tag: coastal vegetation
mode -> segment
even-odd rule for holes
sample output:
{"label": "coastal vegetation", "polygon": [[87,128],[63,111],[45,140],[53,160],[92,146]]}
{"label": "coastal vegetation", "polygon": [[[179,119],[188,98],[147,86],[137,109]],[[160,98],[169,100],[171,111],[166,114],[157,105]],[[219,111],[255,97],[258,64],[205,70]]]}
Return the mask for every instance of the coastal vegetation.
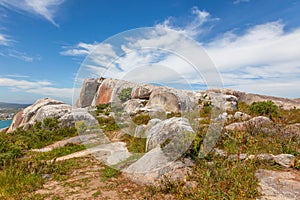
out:
{"label": "coastal vegetation", "polygon": [[[251,132],[250,129],[231,131],[223,131],[215,147],[225,152],[226,156],[212,152],[203,158],[198,157],[201,145],[205,137],[212,107],[208,102],[200,112],[204,118],[200,123],[199,129],[191,146],[183,157],[191,158],[195,164],[190,170],[185,180],[174,180],[167,177],[161,180],[160,184],[155,186],[141,186],[142,190],[137,192],[133,183],[121,191],[125,198],[129,191],[134,191],[139,199],[147,198],[153,196],[159,199],[252,199],[259,198],[258,181],[255,175],[258,169],[284,170],[282,166],[273,161],[253,159],[236,159],[241,155],[276,154],[290,154],[296,157],[292,166],[293,170],[300,170],[300,138],[296,136],[290,136],[284,128],[286,125],[300,123],[300,109],[283,110],[279,108],[272,102],[262,102],[249,105],[239,101],[238,110],[253,116],[264,115],[272,119],[276,126]],[[90,167],[95,164],[92,158],[75,158],[63,161],[56,161],[56,158],[85,149],[85,145],[77,144],[71,144],[45,152],[35,152],[31,149],[42,148],[57,141],[77,135],[77,130],[72,127],[62,127],[57,119],[47,119],[42,122],[37,122],[25,130],[20,128],[11,133],[0,133],[0,199],[43,199],[48,196],[35,192],[40,189],[50,180],[66,184],[72,173]],[[121,129],[110,114],[111,110],[110,103],[96,106],[96,115],[101,128],[110,138]],[[113,184],[114,182],[121,185],[120,181],[126,182],[119,171],[103,164],[97,163],[99,170],[96,172],[106,186],[112,190],[119,190],[117,185]],[[119,139],[125,143],[130,153],[145,153],[146,138],[138,138],[124,133]],[[131,117],[134,122],[139,125],[147,124],[150,119],[149,115],[139,113]],[[93,176],[87,180],[82,180],[78,185],[86,185],[93,182]],[[99,187],[93,195],[95,198],[102,195]],[[226,121],[225,126],[236,121],[236,118]],[[173,113],[170,117],[179,115]],[[59,198],[52,195],[52,199]]]}

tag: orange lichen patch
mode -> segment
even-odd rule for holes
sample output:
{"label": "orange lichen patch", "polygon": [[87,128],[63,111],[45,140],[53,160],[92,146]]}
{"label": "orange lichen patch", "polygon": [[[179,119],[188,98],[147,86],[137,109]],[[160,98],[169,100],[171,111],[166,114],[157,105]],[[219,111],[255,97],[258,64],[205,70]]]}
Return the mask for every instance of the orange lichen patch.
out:
{"label": "orange lichen patch", "polygon": [[98,97],[97,98],[96,105],[109,103],[111,99],[112,93],[112,92],[111,88],[106,85],[107,84],[102,84],[99,89]]}

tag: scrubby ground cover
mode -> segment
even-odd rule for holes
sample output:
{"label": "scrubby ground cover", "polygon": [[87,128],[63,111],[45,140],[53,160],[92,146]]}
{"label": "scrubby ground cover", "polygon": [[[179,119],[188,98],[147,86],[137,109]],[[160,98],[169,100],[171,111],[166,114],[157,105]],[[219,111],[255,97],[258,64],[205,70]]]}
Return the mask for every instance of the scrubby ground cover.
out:
{"label": "scrubby ground cover", "polygon": [[[58,121],[54,119],[48,119],[41,123],[37,123],[26,131],[21,129],[9,134],[1,133],[0,138],[0,199],[74,199],[78,198],[85,199],[255,199],[259,197],[258,182],[254,173],[259,169],[285,170],[284,168],[274,162],[263,161],[256,159],[241,160],[224,157],[211,153],[204,158],[198,158],[200,146],[205,136],[210,119],[211,105],[207,105],[200,113],[201,119],[197,135],[189,150],[184,156],[192,158],[195,164],[190,170],[186,179],[176,181],[166,178],[162,180],[160,185],[152,186],[140,186],[128,180],[118,171],[99,163],[91,157],[71,159],[65,161],[55,162],[55,158],[84,149],[84,145],[72,144],[43,153],[29,151],[34,148],[40,148],[52,143],[77,134],[75,128],[63,128],[58,125]],[[291,135],[284,131],[286,126],[300,123],[300,109],[282,110],[271,102],[255,103],[249,106],[241,102],[238,106],[238,110],[251,115],[252,117],[263,115],[272,119],[274,125],[268,129],[260,130],[248,129],[241,131],[223,131],[215,148],[221,149],[228,154],[242,155],[240,154],[255,155],[262,153],[279,154],[291,154],[296,157],[293,170],[300,170],[300,136]],[[110,115],[111,108],[109,104],[97,106],[96,113],[100,125],[110,139],[119,134],[118,140],[125,142],[129,151],[133,153],[144,153],[146,140],[142,138],[136,138],[131,135],[120,134],[120,127]],[[138,124],[146,124],[151,118],[146,114],[140,113],[135,116],[131,116],[132,120]],[[238,121],[235,118],[227,121],[225,125]]]}

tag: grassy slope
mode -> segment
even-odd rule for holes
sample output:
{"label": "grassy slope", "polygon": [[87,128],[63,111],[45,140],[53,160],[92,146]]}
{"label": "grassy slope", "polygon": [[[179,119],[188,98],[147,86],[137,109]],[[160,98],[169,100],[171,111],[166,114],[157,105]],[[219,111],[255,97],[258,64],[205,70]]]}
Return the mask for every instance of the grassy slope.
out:
{"label": "grassy slope", "polygon": [[[80,145],[71,145],[46,153],[34,153],[27,150],[34,148],[39,148],[64,138],[76,135],[75,129],[62,129],[57,126],[57,121],[53,120],[47,120],[43,123],[38,123],[33,127],[27,131],[19,130],[10,135],[4,134],[0,134],[0,154],[1,160],[0,169],[0,199],[42,199],[46,196],[32,196],[33,192],[41,188],[49,180],[45,177],[50,176],[51,181],[66,182],[74,171],[88,167],[90,163],[86,160],[76,159],[55,163],[50,163],[45,161],[83,149],[84,147]],[[281,170],[281,167],[273,163],[266,163],[255,160],[243,161],[230,161],[225,158],[219,158],[209,154],[206,158],[199,160],[192,170],[186,181],[179,181],[173,182],[165,179],[159,187],[142,187],[143,192],[134,193],[136,197],[141,199],[146,198],[152,195],[156,195],[158,199],[169,199],[173,198],[178,199],[255,199],[259,194],[257,190],[257,181],[254,175],[257,169],[262,168]],[[262,153],[271,153],[275,154],[284,153],[290,153],[294,155],[299,159],[299,138],[287,138],[278,133],[268,134],[259,131],[254,134],[247,132],[238,132],[232,133],[230,138],[223,133],[217,145],[217,147],[229,152],[238,154],[243,153],[253,154]],[[296,123],[300,123],[300,110],[293,110],[287,111],[279,110],[276,116],[272,116],[273,120],[284,125]],[[120,181],[124,182],[124,178],[120,178],[120,174],[116,171],[102,165],[103,170],[100,174],[102,181],[112,180],[108,184]],[[145,141],[140,141],[128,136],[122,139],[127,143],[130,150],[134,152],[143,150]],[[205,135],[205,130],[199,131],[192,149],[187,154],[195,158],[199,149],[199,145]],[[109,125],[106,130],[107,134],[118,129],[113,120],[108,117]],[[115,186],[110,190],[116,190],[126,198],[131,196],[131,193],[123,192],[123,188],[119,188]],[[249,106],[241,104],[238,109],[250,114]],[[136,185],[132,183],[126,186],[131,191],[137,191]],[[95,198],[101,194],[102,189],[94,193]],[[209,110],[203,114],[209,118]],[[106,121],[99,119],[104,127]],[[209,124],[209,119],[205,121]],[[149,119],[145,117],[146,122]],[[89,182],[93,182],[90,178]]]}

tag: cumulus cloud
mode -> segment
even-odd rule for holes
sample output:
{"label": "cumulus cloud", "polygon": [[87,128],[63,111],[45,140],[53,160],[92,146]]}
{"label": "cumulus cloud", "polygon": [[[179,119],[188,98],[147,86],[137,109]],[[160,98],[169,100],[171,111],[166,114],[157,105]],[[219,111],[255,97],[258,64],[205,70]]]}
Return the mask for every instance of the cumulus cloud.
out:
{"label": "cumulus cloud", "polygon": [[[291,86],[298,82],[300,75],[300,45],[296,45],[300,43],[300,27],[291,31],[285,31],[283,22],[277,21],[251,27],[242,34],[238,35],[230,32],[220,36],[210,43],[205,45],[207,51],[220,71],[222,73],[225,85],[231,86],[237,89],[254,92],[262,88],[268,88],[266,93],[277,95],[291,93],[287,96],[296,96],[299,91],[298,87],[291,87]],[[296,89],[297,92],[291,90],[292,88]],[[283,93],[275,91],[286,91]]]}
{"label": "cumulus cloud", "polygon": [[27,12],[39,15],[43,17],[54,25],[57,26],[59,25],[54,21],[54,15],[56,11],[58,6],[62,4],[65,0],[0,0],[0,5],[6,7],[6,8],[15,10]]}
{"label": "cumulus cloud", "polygon": [[[195,7],[191,10],[194,18],[187,23],[177,27],[170,18],[159,24],[145,34],[138,33],[131,36],[126,37],[126,42],[117,50],[115,44],[84,43],[80,43],[74,47],[70,47],[61,53],[62,55],[75,56],[79,56],[90,55],[84,62],[85,68],[89,70],[83,75],[88,77],[92,73],[94,77],[102,75],[109,66],[111,67],[106,76],[114,78],[131,78],[134,80],[142,80],[136,76],[140,76],[146,79],[155,81],[162,80],[166,80],[170,82],[176,82],[176,74],[184,78],[182,79],[177,79],[177,83],[187,80],[190,84],[201,85],[207,84],[206,77],[212,77],[212,74],[216,72],[207,60],[206,55],[210,57],[220,73],[225,87],[236,89],[249,92],[289,97],[295,97],[299,94],[300,66],[300,28],[286,31],[284,21],[275,21],[251,26],[240,33],[237,33],[233,30],[226,33],[222,34],[208,42],[197,40],[198,35],[206,34],[206,25],[217,19],[212,17],[210,13],[202,11]],[[200,76],[196,69],[189,61],[194,59],[198,59],[197,67],[201,68]],[[160,71],[151,73],[150,69],[158,69],[157,66],[169,69],[164,72]],[[180,33],[193,37],[197,41],[192,42],[184,37],[180,37]],[[199,54],[197,51],[201,43],[207,53],[204,52]],[[189,52],[188,56],[182,57],[180,52]],[[141,73],[137,68],[142,67],[146,74]],[[170,68],[174,73],[168,72]],[[157,49],[151,49],[154,45]],[[174,51],[167,51],[172,48]],[[175,32],[179,34],[171,34]],[[169,77],[173,76],[173,80]]]}

